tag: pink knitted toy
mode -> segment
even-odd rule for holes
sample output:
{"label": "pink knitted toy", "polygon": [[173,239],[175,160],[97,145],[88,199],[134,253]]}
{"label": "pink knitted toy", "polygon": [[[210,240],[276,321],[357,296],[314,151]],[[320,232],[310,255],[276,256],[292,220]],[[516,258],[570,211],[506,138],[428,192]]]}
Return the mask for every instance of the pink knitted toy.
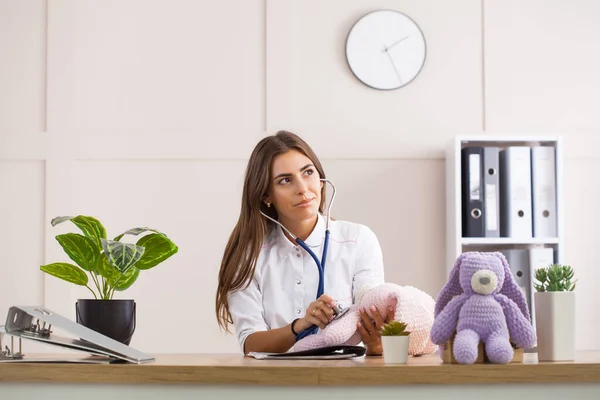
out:
{"label": "pink knitted toy", "polygon": [[437,350],[437,346],[430,341],[430,330],[433,324],[435,300],[424,292],[409,286],[400,286],[389,282],[372,287],[366,286],[357,291],[355,304],[351,306],[347,313],[338,319],[332,322],[316,334],[308,336],[298,341],[290,351],[299,351],[335,345],[358,345],[361,341],[361,337],[357,327],[360,317],[360,307],[364,307],[366,312],[372,317],[370,306],[374,305],[384,314],[389,306],[395,307],[395,319],[407,323],[407,328],[411,333],[409,337],[409,355],[416,355],[430,354]]}
{"label": "pink knitted toy", "polygon": [[446,343],[456,331],[453,348],[453,355],[459,364],[473,364],[478,356],[478,346],[481,340],[485,345],[485,351],[488,358],[492,363],[509,363],[515,354],[510,340],[523,349],[534,347],[536,338],[530,319],[530,314],[524,295],[514,280],[507,261],[501,252],[468,252],[460,255],[451,271],[449,280],[440,293],[435,308],[435,319],[431,333],[432,341],[437,344]]}

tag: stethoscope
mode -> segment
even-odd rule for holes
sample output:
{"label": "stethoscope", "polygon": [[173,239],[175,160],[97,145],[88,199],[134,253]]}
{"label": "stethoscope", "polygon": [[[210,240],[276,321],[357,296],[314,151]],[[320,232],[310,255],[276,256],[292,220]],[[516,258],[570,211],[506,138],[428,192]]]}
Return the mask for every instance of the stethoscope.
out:
{"label": "stethoscope", "polygon": [[[332,197],[327,209],[325,235],[321,260],[318,259],[316,255],[305,242],[296,236],[278,221],[261,212],[262,215],[278,225],[288,233],[298,245],[304,249],[313,259],[318,268],[319,276],[319,280],[316,298],[318,299],[324,292],[324,269],[327,257],[327,252],[328,248],[330,231],[329,232],[330,211],[335,198],[336,190],[334,185],[327,179],[322,178],[319,180],[328,183],[332,186],[333,190]],[[319,326],[313,325],[313,326],[299,333],[295,340],[297,341],[309,335],[317,332]],[[341,304],[337,304],[334,308],[334,313],[336,319],[343,315],[348,308],[344,309]]]}

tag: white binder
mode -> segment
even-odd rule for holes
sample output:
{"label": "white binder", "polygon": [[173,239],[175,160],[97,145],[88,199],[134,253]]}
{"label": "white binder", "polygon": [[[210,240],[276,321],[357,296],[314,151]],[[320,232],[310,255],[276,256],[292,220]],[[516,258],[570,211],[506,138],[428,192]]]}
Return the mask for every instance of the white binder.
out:
{"label": "white binder", "polygon": [[[9,308],[5,325],[0,326],[0,336],[5,335],[19,338],[19,348],[16,352],[12,344],[10,349],[6,346],[4,350],[0,349],[0,362],[68,362],[103,363],[126,362],[140,364],[155,361],[155,358],[59,315],[42,306],[34,306],[20,307],[14,306]],[[29,358],[24,355],[21,348],[21,339],[27,339],[75,350],[79,350],[93,357],[81,358],[76,357],[58,358]],[[58,329],[72,334],[75,338],[56,335],[52,330],[53,326]]]}
{"label": "white binder", "polygon": [[536,237],[557,237],[556,184],[555,161],[555,151],[554,147],[544,146],[539,146],[531,148],[531,159],[533,198],[532,204],[533,214],[533,235]]}
{"label": "white binder", "polygon": [[[545,268],[554,263],[554,248],[529,248],[529,265],[530,269],[531,289],[533,294],[536,290],[535,289],[535,284],[540,284],[535,278],[535,271],[541,268]],[[531,312],[532,322],[535,329],[535,311],[534,298],[532,295],[532,303]]]}
{"label": "white binder", "polygon": [[505,149],[500,152],[500,188],[501,208],[501,236],[522,239],[533,238],[532,219],[531,164],[531,156],[530,147],[526,146],[513,146]]}
{"label": "white binder", "polygon": [[518,285],[527,301],[527,305],[531,315],[533,307],[533,293],[534,289],[532,283],[532,277],[530,261],[530,252],[526,249],[505,249],[499,251],[505,255],[515,282]]}

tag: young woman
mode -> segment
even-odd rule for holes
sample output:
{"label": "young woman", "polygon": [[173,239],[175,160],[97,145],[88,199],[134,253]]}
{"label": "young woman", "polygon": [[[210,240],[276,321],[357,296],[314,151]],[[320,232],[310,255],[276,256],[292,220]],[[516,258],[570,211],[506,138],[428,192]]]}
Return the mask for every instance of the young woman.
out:
{"label": "young woman", "polygon": [[[295,134],[283,130],[261,140],[252,152],[247,168],[244,182],[240,216],[226,246],[219,273],[219,284],[216,299],[216,312],[219,325],[228,332],[230,322],[234,325],[242,351],[246,354],[252,351],[267,352],[286,352],[292,347],[298,333],[315,325],[322,329],[331,321],[336,300],[348,306],[354,302],[355,291],[365,284],[384,283],[384,270],[380,245],[374,233],[367,226],[343,221],[329,221],[330,236],[324,275],[324,294],[316,299],[319,277],[318,268],[311,256],[292,239],[287,232],[264,216],[261,212],[278,221],[296,236],[303,240],[320,259],[322,254],[325,231],[325,185],[320,179],[326,177],[320,161],[310,147]],[[367,349],[367,355],[382,355],[382,348],[379,328],[393,317],[393,310],[378,310],[384,317],[371,320],[364,311],[357,327]]]}

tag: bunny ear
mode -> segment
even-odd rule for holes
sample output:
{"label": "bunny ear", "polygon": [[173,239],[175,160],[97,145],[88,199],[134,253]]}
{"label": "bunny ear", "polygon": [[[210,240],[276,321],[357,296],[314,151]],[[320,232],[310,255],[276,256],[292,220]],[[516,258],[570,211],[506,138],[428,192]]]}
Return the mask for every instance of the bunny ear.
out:
{"label": "bunny ear", "polygon": [[504,282],[502,287],[499,293],[505,295],[514,302],[515,302],[525,317],[530,321],[530,312],[528,308],[526,299],[522,291],[515,281],[511,271],[507,260],[504,255],[500,252],[494,252],[493,254],[500,259],[503,265],[504,269]]}
{"label": "bunny ear", "polygon": [[439,294],[435,305],[434,316],[437,316],[445,307],[448,303],[453,297],[462,293],[463,291],[460,285],[459,276],[460,268],[463,260],[469,253],[462,253],[457,259],[449,275],[449,279]]}

